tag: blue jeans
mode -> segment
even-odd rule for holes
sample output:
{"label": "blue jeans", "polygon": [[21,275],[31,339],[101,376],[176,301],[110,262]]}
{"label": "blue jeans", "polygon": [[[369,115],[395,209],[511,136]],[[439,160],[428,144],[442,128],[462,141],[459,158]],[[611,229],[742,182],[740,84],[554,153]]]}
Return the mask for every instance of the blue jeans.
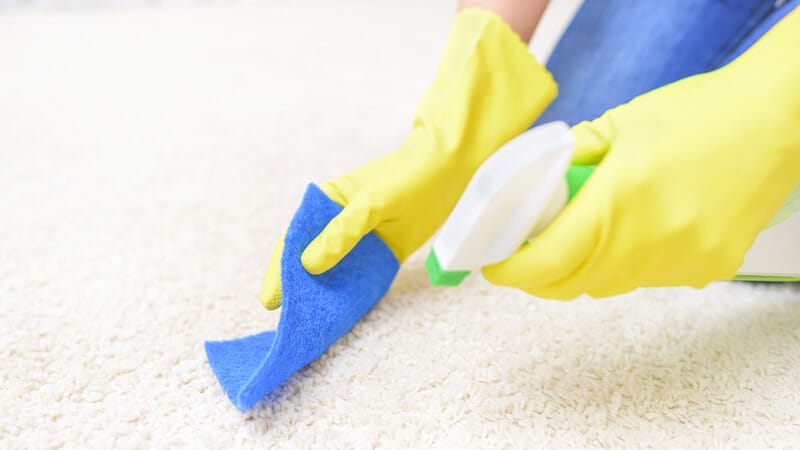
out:
{"label": "blue jeans", "polygon": [[561,119],[572,125],[584,120],[592,120],[608,109],[626,102],[643,93],[680,79],[720,67],[740,54],[799,4],[800,0],[784,2],[773,0],[674,0],[642,1],[620,0],[586,0],[558,43],[547,65],[559,86],[559,96],[544,113],[537,124]]}

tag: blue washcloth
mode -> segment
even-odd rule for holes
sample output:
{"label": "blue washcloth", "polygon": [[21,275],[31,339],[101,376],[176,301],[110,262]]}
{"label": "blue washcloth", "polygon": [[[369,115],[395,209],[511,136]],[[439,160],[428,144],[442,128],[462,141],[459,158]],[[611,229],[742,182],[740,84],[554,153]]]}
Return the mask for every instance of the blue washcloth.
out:
{"label": "blue washcloth", "polygon": [[308,186],[303,200],[286,233],[281,263],[282,307],[278,329],[228,341],[206,341],[205,348],[209,362],[225,392],[239,410],[245,411],[276,388],[295,372],[317,358],[345,333],[385,295],[399,269],[399,262],[386,244],[374,233],[365,236],[337,266],[322,275],[312,276],[305,271],[300,261],[302,251],[343,208],[328,199],[318,187],[312,184]]}

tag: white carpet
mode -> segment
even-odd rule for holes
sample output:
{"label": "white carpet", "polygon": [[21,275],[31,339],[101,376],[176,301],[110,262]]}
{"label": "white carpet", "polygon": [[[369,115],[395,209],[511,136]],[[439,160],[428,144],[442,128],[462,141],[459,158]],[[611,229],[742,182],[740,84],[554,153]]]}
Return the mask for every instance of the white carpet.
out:
{"label": "white carpet", "polygon": [[388,297],[343,340],[254,411],[241,416],[224,396],[205,360],[201,342],[274,328],[279,314],[263,310],[256,296],[271,247],[292,214],[307,183],[332,177],[397,146],[408,127],[415,105],[430,80],[454,6],[449,3],[352,1],[63,12],[10,12],[0,18],[0,448],[293,447],[297,448],[454,447],[513,448],[550,447],[800,447],[800,288],[721,283],[699,292],[688,289],[647,290],[605,301],[546,302],[487,285],[476,276],[460,289],[434,289],[427,284],[420,252],[405,266]]}

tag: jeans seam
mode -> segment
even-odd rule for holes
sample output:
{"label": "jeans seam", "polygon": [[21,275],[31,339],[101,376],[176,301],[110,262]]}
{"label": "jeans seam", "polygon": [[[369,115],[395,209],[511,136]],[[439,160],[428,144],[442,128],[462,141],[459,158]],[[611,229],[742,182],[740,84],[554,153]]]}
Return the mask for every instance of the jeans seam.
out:
{"label": "jeans seam", "polygon": [[729,42],[727,46],[723,49],[713,61],[708,69],[711,70],[719,68],[722,62],[728,59],[729,55],[753,32],[776,10],[785,4],[787,0],[775,0],[766,7],[758,10],[756,15],[749,20],[746,25],[741,28],[742,31]]}

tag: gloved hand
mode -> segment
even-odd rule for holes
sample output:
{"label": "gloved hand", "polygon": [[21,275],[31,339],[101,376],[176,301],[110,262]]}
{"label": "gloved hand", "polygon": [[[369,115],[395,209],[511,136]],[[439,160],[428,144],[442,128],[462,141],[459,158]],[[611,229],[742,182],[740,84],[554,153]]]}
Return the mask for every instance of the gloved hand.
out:
{"label": "gloved hand", "polygon": [[796,44],[800,41],[800,10],[793,12],[735,61],[713,72],[684,79],[641,96],[607,112],[594,122],[584,122],[572,128],[576,143],[575,164],[600,164],[581,190],[545,231],[507,260],[482,269],[486,279],[494,284],[516,287],[536,296],[567,300],[586,293],[594,297],[612,296],[643,287],[687,285],[699,288],[715,280],[730,279],[743,262],[744,255],[800,180],[800,61]]}
{"label": "gloved hand", "polygon": [[[498,16],[480,9],[465,9],[456,16],[434,83],[418,107],[412,130],[399,149],[331,182],[324,183],[320,188],[344,209],[305,250],[301,258],[304,267],[312,274],[322,273],[336,265],[364,235],[374,230],[387,244],[401,262],[426,241],[444,221],[480,164],[503,144],[527,128],[556,95],[556,87],[548,71],[535,60],[517,34]],[[269,309],[278,308],[280,300],[280,260],[283,238],[275,248],[262,286],[261,301]]]}

